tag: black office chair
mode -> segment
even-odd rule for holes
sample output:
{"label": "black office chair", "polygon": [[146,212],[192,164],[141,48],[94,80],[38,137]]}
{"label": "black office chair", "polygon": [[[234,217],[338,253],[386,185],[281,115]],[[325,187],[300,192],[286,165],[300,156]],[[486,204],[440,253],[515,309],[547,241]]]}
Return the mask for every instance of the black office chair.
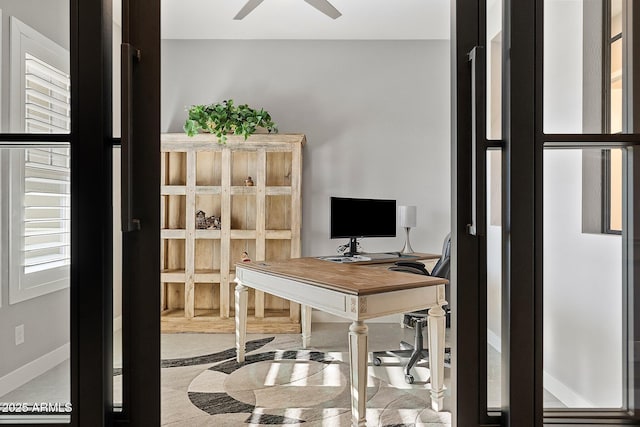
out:
{"label": "black office chair", "polygon": [[[373,352],[373,362],[375,366],[379,366],[383,363],[379,356],[389,355],[400,357],[409,357],[409,360],[404,369],[405,373],[405,380],[409,385],[415,381],[409,370],[420,360],[428,358],[428,350],[423,347],[423,330],[427,320],[428,313],[428,309],[406,313],[403,320],[404,324],[415,329],[415,343],[412,345],[403,341],[400,344],[401,350],[389,351]],[[413,262],[399,262],[395,265],[389,268],[390,270],[410,272],[410,273],[427,275],[449,279],[450,273],[450,232],[444,240],[441,258],[438,261],[430,273],[426,269],[424,264]],[[450,323],[450,311],[448,306],[444,306],[447,328]],[[445,291],[446,298],[449,302],[449,286],[446,284]],[[445,348],[445,352],[450,360],[450,348]]]}

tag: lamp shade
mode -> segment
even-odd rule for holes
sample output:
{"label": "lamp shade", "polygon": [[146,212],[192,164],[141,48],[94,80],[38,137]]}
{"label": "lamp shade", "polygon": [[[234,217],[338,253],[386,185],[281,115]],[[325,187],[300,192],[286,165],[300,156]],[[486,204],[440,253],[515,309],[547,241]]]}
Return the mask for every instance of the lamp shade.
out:
{"label": "lamp shade", "polygon": [[416,227],[416,223],[417,211],[416,206],[399,206],[399,225],[402,227]]}

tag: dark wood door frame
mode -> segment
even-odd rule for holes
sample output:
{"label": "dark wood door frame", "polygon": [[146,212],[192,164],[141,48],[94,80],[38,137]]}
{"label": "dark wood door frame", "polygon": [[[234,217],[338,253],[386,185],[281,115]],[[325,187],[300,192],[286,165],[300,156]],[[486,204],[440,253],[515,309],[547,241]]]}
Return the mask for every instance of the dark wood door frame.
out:
{"label": "dark wood door frame", "polygon": [[112,0],[71,0],[72,150],[72,223],[71,334],[73,426],[95,426],[119,424],[136,425],[160,425],[160,334],[158,310],[159,304],[159,222],[160,38],[160,3],[156,1],[123,0],[123,41],[136,45],[143,53],[134,70],[132,122],[135,144],[131,152],[133,163],[132,190],[135,195],[134,213],[143,225],[139,231],[124,234],[123,244],[123,412],[113,413],[113,331],[112,160],[113,146],[112,123],[112,55],[119,46],[112,47]]}
{"label": "dark wood door frame", "polygon": [[[123,66],[122,87],[130,91],[130,104],[122,105],[123,119],[122,170],[127,170],[126,158],[130,159],[128,188],[123,188],[122,198],[129,196],[131,216],[139,222],[139,229],[123,233],[122,305],[123,325],[123,411],[118,418],[119,423],[133,425],[160,425],[160,294],[157,287],[160,282],[160,39],[160,2],[144,0],[123,0],[122,43],[128,45],[137,52],[129,70]],[[123,104],[128,102],[123,91]],[[123,174],[123,186],[127,184]]]}
{"label": "dark wood door frame", "polygon": [[471,142],[473,134],[471,85],[472,75],[468,54],[476,46],[481,45],[480,33],[481,3],[475,0],[452,0],[451,56],[452,60],[452,162],[451,166],[452,188],[452,254],[451,277],[452,337],[454,344],[452,348],[452,413],[454,426],[478,426],[487,422],[482,414],[486,412],[486,328],[484,332],[484,357],[481,353],[482,345],[481,314],[487,312],[478,301],[482,298],[480,271],[486,266],[481,266],[481,237],[468,235],[467,227],[471,220],[472,204],[472,171],[471,164],[473,156]]}
{"label": "dark wood door frame", "polygon": [[530,427],[542,425],[542,273],[541,265],[542,249],[542,150],[535,142],[537,114],[535,84],[536,67],[542,64],[536,60],[536,34],[535,30],[536,2],[520,2],[512,0],[504,0],[503,5],[503,66],[502,101],[503,119],[502,131],[504,146],[502,161],[503,274],[502,367],[503,424],[507,426]]}
{"label": "dark wood door frame", "polygon": [[111,416],[112,404],[112,315],[113,300],[112,295],[112,182],[111,177],[112,157],[111,44],[112,25],[110,0],[71,0],[71,111],[72,121],[71,144],[71,225],[72,229],[71,260],[71,331],[72,425],[109,425]]}

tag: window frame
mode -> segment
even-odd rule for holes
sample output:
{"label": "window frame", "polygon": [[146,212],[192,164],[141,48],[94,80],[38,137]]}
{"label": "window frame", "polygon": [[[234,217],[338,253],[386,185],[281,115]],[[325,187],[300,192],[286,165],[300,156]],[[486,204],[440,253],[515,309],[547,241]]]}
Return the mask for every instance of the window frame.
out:
{"label": "window frame", "polygon": [[[14,150],[8,155],[9,161],[8,171],[5,175],[9,192],[9,233],[8,237],[9,285],[9,304],[14,304],[70,287],[70,264],[28,274],[23,272],[24,256],[24,211],[23,207],[25,188],[25,150],[32,147],[49,148],[55,147],[70,148],[69,142],[30,142],[26,144],[15,145],[23,150]],[[67,50],[12,15],[10,21],[10,54],[9,75],[10,87],[9,130],[13,133],[24,133],[26,117],[26,55],[28,54],[67,74],[70,74],[70,55]],[[33,134],[36,140],[38,134]]]}

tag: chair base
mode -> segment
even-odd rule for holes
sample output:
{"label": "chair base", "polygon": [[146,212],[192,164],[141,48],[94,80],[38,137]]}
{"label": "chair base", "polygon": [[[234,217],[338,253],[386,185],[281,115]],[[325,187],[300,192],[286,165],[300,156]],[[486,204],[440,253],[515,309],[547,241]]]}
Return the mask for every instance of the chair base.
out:
{"label": "chair base", "polygon": [[[405,380],[408,384],[413,384],[414,378],[410,372],[417,362],[421,360],[428,359],[429,355],[429,350],[424,348],[423,343],[423,329],[426,318],[414,318],[415,336],[415,344],[412,345],[403,341],[400,344],[401,349],[399,350],[372,352],[373,362],[374,366],[382,366],[382,361],[379,356],[390,356],[402,358],[410,358],[404,368]],[[450,360],[451,352],[450,348],[445,348],[445,355],[449,355],[449,361],[445,356],[445,366],[450,366]]]}

